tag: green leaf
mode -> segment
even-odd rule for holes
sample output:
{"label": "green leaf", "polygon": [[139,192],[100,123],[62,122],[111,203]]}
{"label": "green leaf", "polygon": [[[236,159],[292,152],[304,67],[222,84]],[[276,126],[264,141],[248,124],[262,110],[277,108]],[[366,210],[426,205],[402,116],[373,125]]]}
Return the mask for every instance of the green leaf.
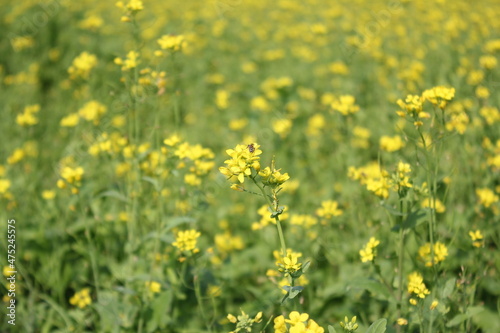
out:
{"label": "green leaf", "polygon": [[407,214],[405,213],[401,213],[401,212],[386,204],[385,203],[384,201],[381,201],[380,205],[386,209],[387,211],[393,215],[398,216],[407,216]]}
{"label": "green leaf", "polygon": [[143,176],[142,179],[143,180],[153,185],[156,191],[158,191],[160,190],[160,186],[159,185],[158,180],[151,177],[145,176]]}
{"label": "green leaf", "polygon": [[98,197],[111,197],[117,199],[126,203],[130,203],[129,202],[128,198],[121,193],[115,190],[110,190],[100,194]]}
{"label": "green leaf", "polygon": [[301,270],[304,274],[309,268],[311,263],[312,262],[308,261],[304,264],[303,265],[301,269]]}
{"label": "green leaf", "polygon": [[386,332],[386,327],[387,321],[385,318],[381,318],[376,321],[370,326],[366,332],[367,333],[382,333]]}
{"label": "green leaf", "polygon": [[168,219],[167,226],[165,231],[169,231],[169,230],[178,226],[182,224],[187,223],[196,222],[196,220],[194,218],[186,216],[178,216],[180,217],[176,217]]}
{"label": "green leaf", "polygon": [[334,327],[330,325],[328,327],[328,332],[331,333],[337,333]]}
{"label": "green leaf", "polygon": [[441,298],[444,299],[449,297],[452,293],[455,287],[456,282],[456,278],[450,278],[445,284],[445,285],[441,292]]}
{"label": "green leaf", "polygon": [[446,324],[447,327],[452,327],[458,325],[464,321],[468,319],[468,318],[467,314],[461,314],[457,315]]}
{"label": "green leaf", "polygon": [[293,286],[295,287],[288,286],[284,286],[283,289],[287,291],[287,293],[283,298],[281,302],[282,304],[288,299],[292,299],[296,297],[304,288],[305,287],[299,286]]}
{"label": "green leaf", "polygon": [[392,231],[399,231],[401,227],[404,229],[412,229],[416,227],[424,222],[427,215],[426,211],[422,209],[418,210],[410,213],[402,224],[394,226],[391,230]]}
{"label": "green leaf", "polygon": [[469,319],[475,315],[483,311],[485,309],[481,306],[476,306],[474,307],[469,307],[465,313],[457,315],[446,324],[447,327],[451,327],[456,326],[463,322],[464,321]]}
{"label": "green leaf", "polygon": [[353,288],[364,289],[369,291],[373,294],[377,296],[381,296],[382,299],[388,300],[392,299],[392,296],[385,285],[376,280],[367,278],[357,278],[350,283],[348,287]]}

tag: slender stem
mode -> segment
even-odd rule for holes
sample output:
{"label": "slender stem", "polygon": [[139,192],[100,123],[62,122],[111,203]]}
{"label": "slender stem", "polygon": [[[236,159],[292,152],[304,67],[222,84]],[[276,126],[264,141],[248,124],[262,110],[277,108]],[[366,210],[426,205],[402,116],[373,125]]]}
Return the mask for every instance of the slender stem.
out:
{"label": "slender stem", "polygon": [[[400,198],[400,211],[401,215],[399,219],[400,219],[399,242],[398,267],[398,308],[397,310],[398,314],[398,318],[400,318],[402,313],[403,297],[403,281],[404,259],[404,237],[405,237],[403,225],[404,213],[404,204],[402,198]],[[398,330],[401,328],[398,326]]]}
{"label": "slender stem", "polygon": [[205,311],[203,304],[200,286],[200,283],[198,275],[195,275],[193,280],[194,284],[195,295],[199,306],[201,316],[206,323],[207,328],[209,332],[212,332],[210,323],[207,319]]}
{"label": "slender stem", "polygon": [[[435,213],[436,215],[435,209],[436,197],[435,193],[436,189],[435,187],[436,183],[434,179],[432,179],[436,176],[431,174],[431,164],[430,157],[428,151],[429,147],[424,137],[419,128],[418,132],[422,140],[425,158],[426,158],[427,170],[427,184],[429,193],[430,207],[430,212],[428,228],[429,227],[430,250],[431,262],[433,268],[434,266],[434,235]],[[436,170],[433,171],[436,172]]]}
{"label": "slender stem", "polygon": [[287,249],[284,236],[279,218],[277,215],[275,218],[278,231],[278,234],[280,239],[280,243],[282,248],[283,256],[286,256],[287,252]]}
{"label": "slender stem", "polygon": [[[287,250],[286,244],[281,224],[279,218],[278,214],[275,218],[277,228],[281,246],[282,248],[283,256],[286,256]],[[268,205],[273,212],[276,212],[275,208],[269,197],[262,186],[252,177],[250,177],[254,183],[260,190],[262,194],[266,199]]]}

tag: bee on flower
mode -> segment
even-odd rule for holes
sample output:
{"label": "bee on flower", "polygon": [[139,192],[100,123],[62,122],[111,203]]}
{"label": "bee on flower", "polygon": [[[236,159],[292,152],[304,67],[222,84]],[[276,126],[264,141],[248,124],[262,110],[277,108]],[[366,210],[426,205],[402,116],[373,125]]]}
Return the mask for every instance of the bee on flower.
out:
{"label": "bee on flower", "polygon": [[226,154],[232,157],[224,162],[228,167],[220,167],[219,170],[221,173],[229,178],[236,177],[240,184],[244,183],[246,177],[250,177],[253,171],[260,172],[260,156],[262,153],[260,146],[256,142],[248,145],[238,145],[233,149],[226,150]]}

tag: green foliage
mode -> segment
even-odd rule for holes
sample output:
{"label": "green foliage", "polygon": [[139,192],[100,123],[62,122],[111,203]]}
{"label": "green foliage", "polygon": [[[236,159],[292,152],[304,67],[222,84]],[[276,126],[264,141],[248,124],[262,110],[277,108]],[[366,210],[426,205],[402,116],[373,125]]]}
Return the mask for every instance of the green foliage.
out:
{"label": "green foliage", "polygon": [[[6,279],[16,271],[15,297],[9,295],[10,282],[4,278],[0,291],[3,318],[12,299],[16,301],[16,326],[1,321],[1,332],[285,332],[306,330],[320,332],[500,332],[500,157],[499,110],[500,3],[496,1],[342,1],[310,0],[250,1],[228,0],[202,1],[84,1],[5,1],[0,14],[0,98],[2,109],[0,163],[0,264]],[[15,238],[7,238],[14,230],[7,221],[15,219]],[[15,258],[7,257],[15,243]]]}

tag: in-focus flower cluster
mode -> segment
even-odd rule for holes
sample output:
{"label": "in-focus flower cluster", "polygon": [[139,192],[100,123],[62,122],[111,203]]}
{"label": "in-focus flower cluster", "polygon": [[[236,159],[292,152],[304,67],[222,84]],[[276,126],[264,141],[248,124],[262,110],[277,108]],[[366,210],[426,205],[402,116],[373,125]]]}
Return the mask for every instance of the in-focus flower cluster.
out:
{"label": "in-focus flower cluster", "polygon": [[290,178],[287,172],[283,174],[281,173],[281,169],[272,169],[269,167],[267,167],[265,168],[259,172],[259,174],[262,178],[263,185],[264,184],[268,186],[275,187],[276,187],[281,185]]}
{"label": "in-focus flower cluster", "polygon": [[298,252],[294,252],[290,249],[287,249],[287,253],[286,256],[281,256],[276,262],[276,266],[278,267],[278,271],[282,272],[286,276],[290,275],[292,276],[300,270],[303,264],[299,262],[299,259],[303,254]]}
{"label": "in-focus flower cluster", "polygon": [[253,318],[252,318],[242,310],[241,309],[241,314],[236,317],[234,315],[230,314],[227,315],[227,318],[231,323],[236,324],[236,329],[230,332],[231,333],[237,333],[241,331],[246,332],[252,332],[252,326],[256,323],[260,323],[262,320],[262,312],[260,312]]}
{"label": "in-focus flower cluster", "polygon": [[292,311],[289,315],[287,320],[282,314],[274,319],[274,333],[324,333],[324,328],[320,327],[314,320],[309,318],[309,314],[305,313],[300,313],[297,311]]}
{"label": "in-focus flower cluster", "polygon": [[259,146],[256,142],[248,145],[238,145],[233,149],[226,150],[226,152],[231,158],[223,162],[228,166],[226,167],[220,167],[219,170],[221,173],[229,178],[236,177],[239,183],[244,183],[245,177],[250,177],[253,170],[259,173],[260,169],[259,155],[263,154]]}
{"label": "in-focus flower cluster", "polygon": [[404,101],[401,99],[397,100],[397,104],[402,109],[396,112],[399,116],[405,118],[408,116],[416,127],[419,127],[423,125],[423,119],[431,118],[430,113],[423,111],[425,101],[429,101],[433,105],[438,107],[443,110],[447,105],[455,96],[455,89],[441,86],[438,86],[424,91],[421,96],[417,95],[408,95]]}
{"label": "in-focus flower cluster", "polygon": [[356,316],[352,317],[352,318],[349,322],[347,315],[342,323],[342,321],[341,320],[340,325],[344,330],[345,332],[349,332],[350,333],[356,331],[359,326],[356,322],[357,318]]}

